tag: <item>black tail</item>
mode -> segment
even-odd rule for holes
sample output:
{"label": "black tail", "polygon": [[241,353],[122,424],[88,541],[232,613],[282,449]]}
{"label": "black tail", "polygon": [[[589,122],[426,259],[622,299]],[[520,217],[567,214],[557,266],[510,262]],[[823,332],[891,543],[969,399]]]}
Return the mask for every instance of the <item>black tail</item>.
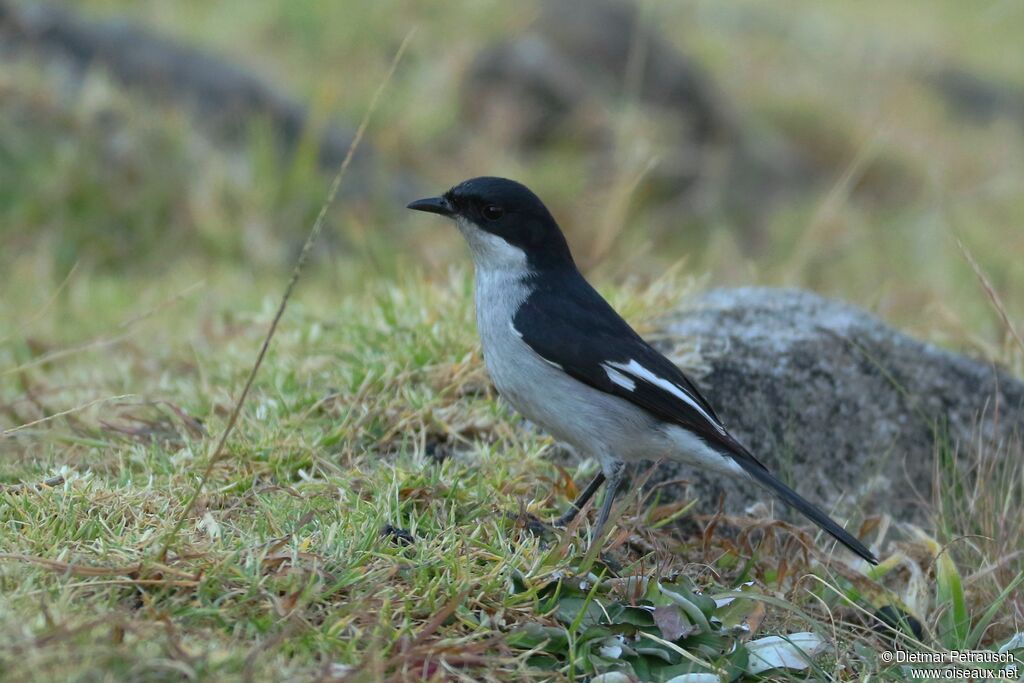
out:
{"label": "black tail", "polygon": [[784,503],[798,511],[856,554],[871,563],[877,565],[879,561],[868,548],[820,509],[802,497],[775,477],[755,460],[747,461],[743,459],[735,459],[751,477],[777,495]]}

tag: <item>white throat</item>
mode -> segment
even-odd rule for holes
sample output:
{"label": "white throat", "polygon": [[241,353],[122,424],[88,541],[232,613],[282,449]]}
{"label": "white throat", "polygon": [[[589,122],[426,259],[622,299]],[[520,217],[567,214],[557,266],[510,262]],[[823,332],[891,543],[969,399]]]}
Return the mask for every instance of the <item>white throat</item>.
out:
{"label": "white throat", "polygon": [[525,277],[529,271],[525,251],[512,245],[501,237],[481,229],[474,223],[460,216],[456,221],[457,226],[469,245],[477,274],[493,274],[502,273],[516,279]]}

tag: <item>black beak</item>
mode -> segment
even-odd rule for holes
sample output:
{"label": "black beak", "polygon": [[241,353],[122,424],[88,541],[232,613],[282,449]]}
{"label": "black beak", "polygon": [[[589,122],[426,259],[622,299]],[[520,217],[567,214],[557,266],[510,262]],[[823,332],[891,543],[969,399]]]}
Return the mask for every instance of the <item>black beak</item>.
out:
{"label": "black beak", "polygon": [[431,197],[414,201],[407,205],[408,209],[433,213],[448,217],[454,217],[454,211],[448,200],[443,197]]}

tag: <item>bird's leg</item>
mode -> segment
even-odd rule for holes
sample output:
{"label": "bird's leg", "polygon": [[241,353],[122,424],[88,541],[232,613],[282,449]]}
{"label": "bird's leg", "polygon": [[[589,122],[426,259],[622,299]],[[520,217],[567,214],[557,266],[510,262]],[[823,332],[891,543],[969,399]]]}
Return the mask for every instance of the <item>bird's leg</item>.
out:
{"label": "bird's leg", "polygon": [[600,510],[596,526],[594,530],[592,542],[599,542],[603,535],[605,526],[609,517],[615,496],[623,481],[625,476],[625,463],[619,462],[614,465],[614,468],[611,473],[607,475],[608,481],[605,492],[605,496]]}
{"label": "bird's leg", "polygon": [[566,526],[574,520],[579,512],[594,495],[606,479],[604,472],[600,471],[581,493],[571,505],[569,509],[553,522],[553,526],[560,527]]}

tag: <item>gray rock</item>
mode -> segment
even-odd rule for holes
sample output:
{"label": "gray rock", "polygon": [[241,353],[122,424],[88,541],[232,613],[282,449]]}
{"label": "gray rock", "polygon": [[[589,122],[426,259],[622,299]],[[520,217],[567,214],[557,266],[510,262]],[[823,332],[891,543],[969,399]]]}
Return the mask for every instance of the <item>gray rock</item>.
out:
{"label": "gray rock", "polygon": [[[910,338],[856,307],[800,290],[760,288],[711,290],[667,323],[659,342],[665,351],[680,343],[696,344],[709,371],[693,375],[728,428],[770,468],[807,498],[842,513],[858,510],[868,514],[886,510],[898,519],[921,519],[921,502],[930,499],[938,452],[957,452],[962,463],[981,447],[986,454],[1020,458],[1024,426],[1024,383],[985,363]],[[710,513],[723,493],[726,511],[737,511],[769,497],[748,484],[724,481],[678,465],[665,464],[652,481],[685,477]]]}

